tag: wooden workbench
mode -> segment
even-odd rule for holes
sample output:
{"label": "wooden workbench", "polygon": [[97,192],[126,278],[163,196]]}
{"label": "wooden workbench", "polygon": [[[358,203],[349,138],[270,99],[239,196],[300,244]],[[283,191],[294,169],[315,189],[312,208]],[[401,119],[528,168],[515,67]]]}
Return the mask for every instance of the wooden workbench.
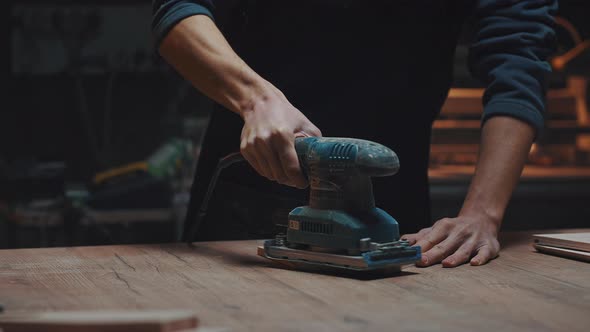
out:
{"label": "wooden workbench", "polygon": [[500,257],[487,265],[479,267],[462,266],[454,269],[444,269],[440,266],[425,268],[407,267],[402,275],[390,277],[374,276],[361,278],[348,275],[318,274],[274,268],[265,260],[255,255],[257,241],[246,241],[199,243],[194,249],[181,244],[107,246],[34,249],[0,250],[0,302],[5,308],[4,315],[40,311],[96,309],[188,309],[196,312],[203,327],[234,331],[527,331],[588,331],[590,324],[590,264],[536,253],[530,244],[530,233],[507,233],[502,236],[503,250]]}

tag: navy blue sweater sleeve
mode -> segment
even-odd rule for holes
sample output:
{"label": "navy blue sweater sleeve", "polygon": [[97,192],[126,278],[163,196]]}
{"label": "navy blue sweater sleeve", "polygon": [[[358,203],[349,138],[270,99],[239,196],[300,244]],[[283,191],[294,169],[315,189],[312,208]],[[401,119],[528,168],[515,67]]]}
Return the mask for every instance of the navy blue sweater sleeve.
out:
{"label": "navy blue sweater sleeve", "polygon": [[190,16],[197,15],[206,15],[212,18],[213,5],[212,0],[152,0],[152,32],[156,47],[158,47],[165,36],[179,21]]}
{"label": "navy blue sweater sleeve", "polygon": [[553,27],[553,17],[557,9],[557,0],[478,0],[475,10],[477,24],[476,39],[470,48],[469,65],[472,74],[484,82],[486,86],[483,102],[484,108],[482,124],[488,119],[497,115],[506,115],[520,119],[534,126],[537,135],[541,132],[544,126],[546,78],[552,69],[546,59],[555,49],[555,35]]}

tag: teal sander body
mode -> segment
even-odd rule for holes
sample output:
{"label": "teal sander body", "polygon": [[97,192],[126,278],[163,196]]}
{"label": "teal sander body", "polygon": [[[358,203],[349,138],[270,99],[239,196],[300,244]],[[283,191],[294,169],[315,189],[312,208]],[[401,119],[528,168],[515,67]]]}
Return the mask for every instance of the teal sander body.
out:
{"label": "teal sander body", "polygon": [[399,169],[399,160],[396,154],[390,149],[374,142],[359,139],[330,137],[308,137],[296,139],[295,146],[301,167],[309,182],[310,188],[309,205],[295,208],[289,213],[287,232],[265,242],[263,246],[259,247],[258,254],[269,259],[281,262],[338,268],[350,270],[400,270],[402,266],[416,262],[422,257],[420,247],[412,247],[406,241],[400,240],[398,223],[390,214],[375,206],[371,178],[394,175]]}

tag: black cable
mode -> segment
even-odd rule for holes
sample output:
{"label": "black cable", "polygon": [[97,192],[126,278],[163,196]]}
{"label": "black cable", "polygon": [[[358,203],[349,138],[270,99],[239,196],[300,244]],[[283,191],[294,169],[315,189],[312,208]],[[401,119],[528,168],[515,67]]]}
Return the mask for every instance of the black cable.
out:
{"label": "black cable", "polygon": [[77,109],[80,115],[81,121],[87,137],[89,148],[95,163],[102,166],[102,161],[99,154],[98,141],[95,129],[90,112],[87,98],[83,84],[82,79],[82,75],[78,72],[74,73],[75,86],[76,92],[78,96],[78,105]]}
{"label": "black cable", "polygon": [[196,235],[204,217],[206,215],[209,201],[214,190],[219,176],[222,170],[226,168],[235,163],[243,161],[244,159],[240,152],[234,152],[220,159],[218,163],[211,179],[208,186],[207,191],[205,195],[195,220],[190,227],[187,239],[187,244],[190,246]]}
{"label": "black cable", "polygon": [[103,160],[107,158],[104,157],[110,153],[111,136],[112,126],[112,120],[111,118],[113,106],[113,93],[115,82],[118,74],[117,69],[113,69],[110,73],[108,77],[105,91],[103,115],[103,130],[101,150]]}

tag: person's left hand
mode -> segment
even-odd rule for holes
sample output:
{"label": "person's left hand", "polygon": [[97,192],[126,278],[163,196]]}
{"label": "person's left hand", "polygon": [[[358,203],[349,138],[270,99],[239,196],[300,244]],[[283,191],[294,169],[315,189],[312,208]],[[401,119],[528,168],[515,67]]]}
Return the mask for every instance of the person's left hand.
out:
{"label": "person's left hand", "polygon": [[422,259],[415,265],[425,267],[442,262],[443,267],[454,267],[468,262],[472,265],[482,265],[497,257],[500,249],[500,245],[497,238],[498,230],[500,223],[485,215],[477,214],[478,215],[460,216],[453,218],[446,218],[439,220],[431,227],[422,229],[417,233],[404,235],[400,238],[408,240],[411,245],[420,245],[422,250]]}

